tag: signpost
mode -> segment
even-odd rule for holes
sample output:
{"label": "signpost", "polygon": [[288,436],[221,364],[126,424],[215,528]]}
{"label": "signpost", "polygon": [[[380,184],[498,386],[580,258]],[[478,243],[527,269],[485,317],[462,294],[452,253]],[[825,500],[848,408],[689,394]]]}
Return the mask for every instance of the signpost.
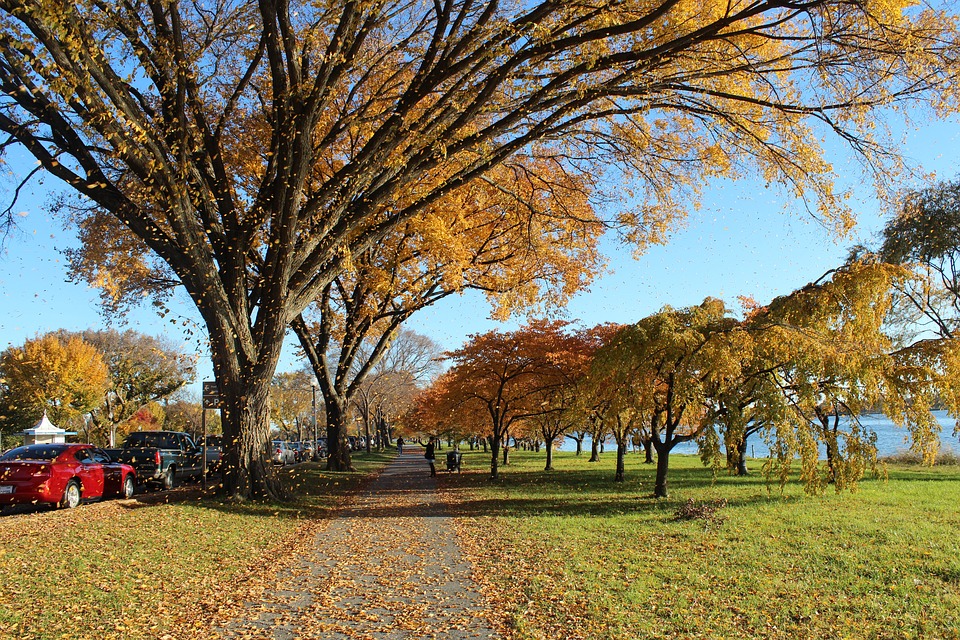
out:
{"label": "signpost", "polygon": [[201,419],[203,435],[202,440],[202,486],[205,491],[207,487],[206,481],[207,475],[207,438],[206,421],[205,417],[207,409],[217,409],[222,407],[218,388],[215,381],[204,381],[202,384],[202,402]]}

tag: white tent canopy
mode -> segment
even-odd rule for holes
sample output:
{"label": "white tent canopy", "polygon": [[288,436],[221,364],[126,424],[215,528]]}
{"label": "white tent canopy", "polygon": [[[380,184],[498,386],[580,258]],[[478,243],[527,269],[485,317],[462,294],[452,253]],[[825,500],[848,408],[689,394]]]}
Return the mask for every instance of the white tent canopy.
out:
{"label": "white tent canopy", "polygon": [[24,435],[24,445],[37,444],[64,443],[66,435],[76,435],[76,432],[70,432],[57,427],[50,422],[45,412],[42,418],[33,428],[22,431],[17,435]]}

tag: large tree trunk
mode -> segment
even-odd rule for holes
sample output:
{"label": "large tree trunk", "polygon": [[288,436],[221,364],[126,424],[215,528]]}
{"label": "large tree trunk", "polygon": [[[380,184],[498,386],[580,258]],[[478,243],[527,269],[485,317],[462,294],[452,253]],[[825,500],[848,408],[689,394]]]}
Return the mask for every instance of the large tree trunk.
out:
{"label": "large tree trunk", "polygon": [[597,462],[600,460],[599,451],[599,444],[595,438],[591,438],[591,456],[588,462]]}
{"label": "large tree trunk", "polygon": [[334,398],[325,398],[326,402],[328,451],[327,471],[353,471],[350,452],[347,446],[347,427],[345,423],[346,416],[339,402]]}
{"label": "large tree trunk", "polygon": [[618,441],[617,451],[616,468],[614,482],[624,482],[625,476],[625,458],[627,449],[626,440]]}
{"label": "large tree trunk", "polygon": [[285,493],[269,458],[268,447],[270,436],[270,386],[280,354],[283,332],[281,328],[273,341],[262,336],[260,350],[249,344],[242,344],[232,330],[224,328],[216,323],[221,316],[205,317],[210,331],[211,352],[221,407],[222,426],[226,447],[222,475],[223,481],[221,490],[235,500],[256,499],[284,499]]}
{"label": "large tree trunk", "polygon": [[218,381],[220,396],[223,403],[222,416],[223,431],[227,445],[224,452],[226,459],[223,468],[223,490],[232,498],[241,500],[251,498],[283,499],[285,495],[268,456],[270,405],[269,406],[269,381],[250,381],[246,384]]}

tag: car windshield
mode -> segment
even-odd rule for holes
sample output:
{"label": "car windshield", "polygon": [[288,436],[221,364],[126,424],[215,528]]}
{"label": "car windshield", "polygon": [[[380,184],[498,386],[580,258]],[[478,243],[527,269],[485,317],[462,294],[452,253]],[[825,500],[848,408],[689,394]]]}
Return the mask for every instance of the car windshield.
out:
{"label": "car windshield", "polygon": [[174,448],[169,441],[169,437],[165,434],[157,432],[136,432],[128,436],[124,443],[124,448]]}
{"label": "car windshield", "polygon": [[38,444],[19,447],[11,450],[0,456],[0,461],[36,460],[41,461],[52,461],[65,451],[67,445]]}

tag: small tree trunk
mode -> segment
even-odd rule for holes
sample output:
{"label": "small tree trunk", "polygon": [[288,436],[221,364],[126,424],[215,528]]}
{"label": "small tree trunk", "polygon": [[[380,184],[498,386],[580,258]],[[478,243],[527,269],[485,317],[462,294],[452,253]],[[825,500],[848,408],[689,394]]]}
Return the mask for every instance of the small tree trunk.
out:
{"label": "small tree trunk", "polygon": [[577,438],[579,439],[575,439],[576,445],[576,456],[581,456],[583,447],[582,448],[583,442],[583,438]]}
{"label": "small tree trunk", "polygon": [[553,439],[547,439],[545,444],[546,448],[546,460],[545,471],[549,471],[553,470]]}
{"label": "small tree trunk", "polygon": [[507,466],[509,463],[509,455],[510,449],[509,445],[504,445],[503,448],[503,466]]}
{"label": "small tree trunk", "polygon": [[745,435],[739,443],[737,447],[737,455],[736,476],[747,476],[749,473],[746,464],[747,438]]}
{"label": "small tree trunk", "polygon": [[364,418],[364,426],[365,448],[365,452],[369,455],[372,451],[372,444],[370,434],[369,422],[369,417],[365,415]]}
{"label": "small tree trunk", "polygon": [[600,458],[599,453],[599,447],[598,443],[595,439],[591,438],[591,456],[588,462],[598,462]]}
{"label": "small tree trunk", "polygon": [[[489,442],[491,453],[491,479],[494,480],[498,479],[499,448],[499,437],[491,437]],[[484,449],[486,449],[487,440],[484,438]]]}
{"label": "small tree trunk", "polygon": [[662,446],[657,446],[657,464],[654,494],[655,498],[664,498],[668,497],[667,484],[667,476],[669,465],[669,448],[667,444]]}
{"label": "small tree trunk", "polygon": [[652,440],[648,439],[643,441],[643,445],[645,456],[644,464],[654,464],[653,450],[654,451]]}
{"label": "small tree trunk", "polygon": [[625,459],[627,448],[626,441],[618,441],[617,452],[616,468],[614,482],[624,482],[625,472]]}
{"label": "small tree trunk", "polygon": [[830,421],[829,416],[821,416],[820,420],[822,427],[824,436],[829,482],[834,483],[836,479],[835,472],[835,468],[836,462],[839,456],[839,450],[837,436],[838,416],[835,420],[833,429],[830,426]]}

